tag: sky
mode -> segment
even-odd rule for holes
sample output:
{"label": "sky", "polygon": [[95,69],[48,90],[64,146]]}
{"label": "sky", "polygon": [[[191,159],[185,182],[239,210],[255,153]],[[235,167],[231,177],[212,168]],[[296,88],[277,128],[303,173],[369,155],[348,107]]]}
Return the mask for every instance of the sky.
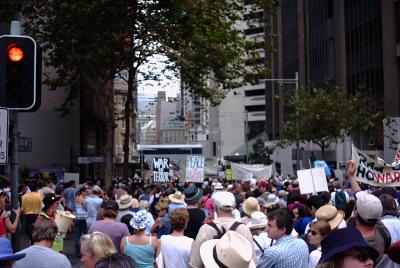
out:
{"label": "sky", "polygon": [[[141,67],[139,71],[147,73],[152,70],[157,73],[157,77],[159,81],[147,81],[141,82],[138,86],[138,92],[139,102],[142,97],[143,101],[147,99],[156,97],[158,91],[166,91],[167,97],[176,97],[178,92],[180,88],[180,81],[178,75],[171,71],[166,69],[167,65],[162,61],[166,61],[166,57],[161,55],[157,55],[150,58],[149,62]],[[143,80],[143,76],[139,74],[138,79],[139,81]]]}

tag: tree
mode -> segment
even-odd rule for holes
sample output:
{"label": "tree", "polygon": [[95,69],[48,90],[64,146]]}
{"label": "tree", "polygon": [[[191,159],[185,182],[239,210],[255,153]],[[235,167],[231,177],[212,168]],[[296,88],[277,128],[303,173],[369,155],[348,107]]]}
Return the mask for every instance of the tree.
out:
{"label": "tree", "polygon": [[272,164],[272,160],[270,158],[274,150],[272,147],[265,146],[263,141],[259,138],[253,145],[253,151],[249,156],[249,163],[252,164],[261,164],[268,165]]}
{"label": "tree", "polygon": [[[234,26],[245,12],[244,0],[233,1],[215,0],[193,0],[189,1],[171,0],[156,1],[152,0],[129,1],[125,0],[104,0],[88,1],[46,0],[42,1],[24,1],[23,13],[26,18],[25,29],[41,42],[47,55],[46,64],[57,68],[58,78],[48,77],[47,82],[51,89],[66,87],[70,94],[60,110],[66,113],[77,97],[81,95],[83,90],[87,90],[106,105],[110,102],[110,96],[105,89],[113,78],[116,71],[128,70],[128,94],[125,105],[125,113],[126,129],[124,147],[124,177],[127,177],[127,166],[129,151],[129,137],[131,112],[136,116],[137,111],[134,106],[136,94],[135,79],[140,67],[156,54],[166,55],[170,61],[174,63],[171,67],[180,71],[181,78],[194,93],[209,99],[215,104],[221,101],[227,90],[249,83],[258,84],[258,79],[265,76],[266,70],[262,64],[245,66],[245,54],[251,59],[259,58],[259,54],[248,48],[254,46],[254,42],[246,41],[242,32]],[[268,8],[276,4],[277,0],[252,0],[247,2]],[[108,128],[112,131],[113,121],[111,111],[107,111]],[[207,83],[210,78],[215,83]],[[107,157],[107,161],[111,162],[111,158]]]}
{"label": "tree", "polygon": [[[374,109],[374,100],[361,89],[357,91],[355,95],[349,95],[343,90],[339,88],[332,90],[328,90],[321,88],[314,88],[311,90],[299,90],[298,95],[285,93],[285,104],[290,112],[285,119],[285,134],[286,142],[294,142],[298,139],[303,142],[312,142],[316,144],[320,147],[323,159],[325,158],[325,149],[331,144],[343,139],[348,135],[355,137],[360,137],[379,132],[381,125],[382,114],[378,108]],[[295,124],[298,123],[298,130]]]}

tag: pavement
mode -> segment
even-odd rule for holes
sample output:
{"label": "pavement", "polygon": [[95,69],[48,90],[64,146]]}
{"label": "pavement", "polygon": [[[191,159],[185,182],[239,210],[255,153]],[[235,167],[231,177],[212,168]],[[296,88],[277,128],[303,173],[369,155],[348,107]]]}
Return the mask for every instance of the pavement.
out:
{"label": "pavement", "polygon": [[[67,237],[64,241],[64,253],[70,261],[72,265],[73,268],[83,268],[85,267],[78,257],[75,254],[75,250],[74,243],[75,243],[74,239],[74,234],[71,234],[67,236]],[[24,249],[30,246],[30,242],[28,236],[25,234],[20,234],[20,250]]]}

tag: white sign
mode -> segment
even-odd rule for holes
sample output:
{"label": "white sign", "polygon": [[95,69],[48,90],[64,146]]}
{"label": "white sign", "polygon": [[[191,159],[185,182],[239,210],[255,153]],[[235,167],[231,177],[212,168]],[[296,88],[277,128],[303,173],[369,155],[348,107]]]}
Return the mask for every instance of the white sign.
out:
{"label": "white sign", "polygon": [[205,157],[201,156],[188,155],[187,157],[186,172],[186,181],[189,182],[197,182],[202,183],[204,179],[204,158]]}
{"label": "white sign", "polygon": [[326,177],[325,171],[324,167],[319,167],[317,168],[301,170],[297,171],[297,175],[299,183],[300,189],[301,194],[315,193],[324,191],[328,191],[328,187]]}
{"label": "white sign", "polygon": [[9,123],[8,110],[4,108],[0,108],[0,165],[5,165],[8,161],[8,127]]}

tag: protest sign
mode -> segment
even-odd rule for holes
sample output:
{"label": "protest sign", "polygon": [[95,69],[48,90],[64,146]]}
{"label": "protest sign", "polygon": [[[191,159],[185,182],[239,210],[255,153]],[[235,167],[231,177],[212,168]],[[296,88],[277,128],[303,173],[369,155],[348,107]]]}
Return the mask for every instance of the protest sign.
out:
{"label": "protest sign", "polygon": [[389,164],[385,163],[383,160],[376,158],[371,157],[367,154],[357,149],[353,144],[352,149],[352,157],[355,163],[356,167],[355,177],[359,182],[374,186],[395,187],[400,186],[400,162],[396,155],[394,163]]}
{"label": "protest sign", "polygon": [[232,169],[228,168],[225,170],[225,175],[227,180],[232,180]]}
{"label": "protest sign", "polygon": [[169,176],[168,178],[169,172],[169,158],[153,158],[153,182],[159,182],[168,183],[169,181]]}
{"label": "protest sign", "polygon": [[302,170],[297,171],[297,175],[299,183],[300,189],[301,194],[315,193],[323,191],[328,191],[328,187],[326,177],[325,171],[324,167],[317,167],[319,168],[315,168]]}
{"label": "protest sign", "polygon": [[204,178],[204,158],[205,157],[201,156],[188,155],[187,157],[186,170],[186,181],[189,182],[198,182],[202,183]]}

